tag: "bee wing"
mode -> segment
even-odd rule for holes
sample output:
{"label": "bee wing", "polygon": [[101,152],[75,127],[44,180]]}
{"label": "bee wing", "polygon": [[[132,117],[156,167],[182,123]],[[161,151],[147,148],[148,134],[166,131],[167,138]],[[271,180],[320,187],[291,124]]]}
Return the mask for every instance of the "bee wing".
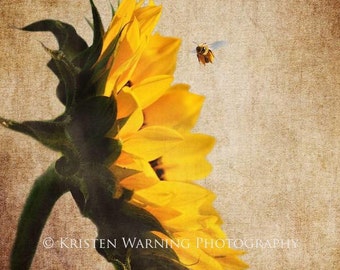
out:
{"label": "bee wing", "polygon": [[220,48],[226,45],[227,44],[225,40],[222,40],[214,42],[211,44],[209,44],[209,48],[213,50]]}

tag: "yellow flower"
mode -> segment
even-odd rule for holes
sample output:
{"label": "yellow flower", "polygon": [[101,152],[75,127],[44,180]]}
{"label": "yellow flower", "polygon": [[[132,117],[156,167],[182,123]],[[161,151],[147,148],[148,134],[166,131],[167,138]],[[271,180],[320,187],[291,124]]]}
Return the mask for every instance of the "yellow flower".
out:
{"label": "yellow flower", "polygon": [[[211,164],[205,159],[215,143],[211,136],[191,132],[199,116],[205,98],[189,92],[189,86],[184,84],[172,85],[178,50],[180,45],[180,39],[161,36],[152,32],[160,16],[161,8],[150,1],[148,5],[143,6],[143,1],[138,2],[125,0],[120,5],[104,37],[102,58],[114,39],[120,34],[117,46],[107,66],[108,77],[106,81],[104,95],[116,97],[118,112],[117,119],[124,120],[116,133],[111,133],[122,142],[122,153],[111,167],[113,174],[120,167],[134,170],[137,172],[119,181],[120,185],[135,192],[130,202],[146,210],[155,216],[174,239],[178,241],[185,240],[189,246],[185,247],[173,247],[183,265],[191,269],[243,269],[247,267],[238,257],[242,252],[232,250],[228,245],[221,247],[197,244],[198,238],[210,242],[219,239],[227,239],[221,228],[222,221],[212,204],[216,195],[191,181],[207,177],[211,170]],[[168,239],[167,236],[157,233],[162,239]]]}

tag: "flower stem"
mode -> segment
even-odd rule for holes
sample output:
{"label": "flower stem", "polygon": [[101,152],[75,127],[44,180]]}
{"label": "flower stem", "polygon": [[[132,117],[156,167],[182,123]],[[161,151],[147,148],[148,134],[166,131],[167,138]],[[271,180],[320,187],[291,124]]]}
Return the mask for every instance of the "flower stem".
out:
{"label": "flower stem", "polygon": [[49,215],[56,201],[68,190],[66,186],[55,171],[54,166],[51,166],[47,171],[36,180],[27,199],[22,213],[19,222],[16,237],[12,251],[10,263],[12,270],[22,270],[29,269],[33,259],[39,240],[42,231]]}

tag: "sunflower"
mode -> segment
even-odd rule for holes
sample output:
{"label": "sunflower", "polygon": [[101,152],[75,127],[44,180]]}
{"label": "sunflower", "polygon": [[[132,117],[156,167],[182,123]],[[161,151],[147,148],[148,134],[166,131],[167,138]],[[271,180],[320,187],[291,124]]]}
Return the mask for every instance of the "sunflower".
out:
{"label": "sunflower", "polygon": [[[104,39],[104,44],[110,44],[125,25],[113,56],[112,65],[108,66],[109,74],[105,86],[105,94],[116,96],[119,117],[131,116],[116,135],[122,144],[122,154],[111,167],[114,174],[116,166],[131,169],[139,172],[128,177],[121,179],[120,183],[123,187],[134,191],[131,202],[153,214],[175,240],[189,240],[189,247],[175,248],[181,262],[191,269],[243,269],[247,266],[238,257],[242,252],[233,250],[227,246],[222,248],[214,246],[199,246],[197,238],[211,243],[219,239],[227,239],[221,228],[221,219],[213,207],[214,194],[202,187],[191,182],[205,177],[211,172],[211,166],[205,158],[214,145],[214,139],[210,136],[191,132],[197,120],[205,97],[189,92],[189,86],[184,84],[171,85],[176,64],[177,54],[180,44],[180,39],[161,36],[152,32],[159,18],[161,9],[152,2],[142,7],[143,0],[136,5],[131,1],[122,1]],[[167,235],[157,234],[167,240]]]}
{"label": "sunflower", "polygon": [[[206,157],[214,146],[214,138],[208,135],[192,132],[200,113],[205,97],[190,92],[187,84],[173,84],[180,39],[165,37],[153,32],[161,14],[161,7],[150,1],[147,5],[144,1],[124,0],[113,14],[108,30],[104,31],[100,16],[92,0],[90,0],[93,17],[92,26],[94,34],[92,46],[88,46],[71,25],[56,20],[42,20],[22,28],[26,31],[51,31],[57,39],[60,49],[53,50],[43,46],[52,58],[47,66],[58,76],[57,97],[65,106],[65,112],[54,119],[45,121],[26,121],[21,123],[1,118],[0,122],[3,126],[30,136],[62,155],[34,184],[28,198],[20,220],[11,258],[12,269],[27,269],[31,264],[43,227],[56,201],[66,192],[70,191],[81,213],[96,225],[99,239],[118,240],[118,247],[104,248],[96,242],[96,250],[118,269],[175,269],[179,270],[228,269],[243,269],[248,266],[238,258],[243,253],[232,249],[228,245],[218,246],[212,243],[228,240],[221,228],[222,220],[213,206],[215,194],[194,182],[206,177],[212,168]],[[140,248],[126,246],[125,239],[136,239],[149,244]],[[164,243],[173,243],[172,247],[154,246],[150,243]]]}

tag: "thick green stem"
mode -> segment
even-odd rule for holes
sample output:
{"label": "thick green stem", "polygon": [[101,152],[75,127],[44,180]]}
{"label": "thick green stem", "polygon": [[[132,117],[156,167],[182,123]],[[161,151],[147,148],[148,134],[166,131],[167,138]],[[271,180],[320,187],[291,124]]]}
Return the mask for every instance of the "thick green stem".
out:
{"label": "thick green stem", "polygon": [[45,173],[36,180],[27,199],[22,213],[19,222],[16,237],[12,251],[11,258],[11,270],[22,270],[29,269],[33,259],[39,240],[42,231],[49,215],[56,201],[68,190],[60,178],[55,171],[54,166],[51,166]]}

